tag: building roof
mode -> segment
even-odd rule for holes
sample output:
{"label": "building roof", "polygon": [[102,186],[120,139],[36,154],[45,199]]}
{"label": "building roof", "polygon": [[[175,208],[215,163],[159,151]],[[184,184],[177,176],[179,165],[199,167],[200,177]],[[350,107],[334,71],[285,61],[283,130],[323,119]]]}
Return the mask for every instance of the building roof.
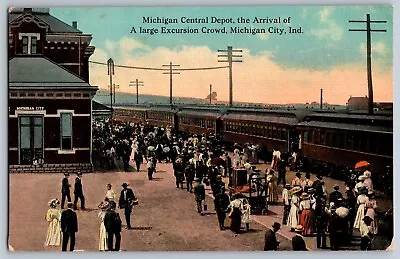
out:
{"label": "building roof", "polygon": [[87,82],[57,64],[42,56],[36,56],[31,55],[27,56],[16,56],[9,61],[9,88],[18,87],[28,87],[43,88],[47,87],[74,88],[91,87]]}
{"label": "building roof", "polygon": [[92,101],[92,110],[95,111],[107,111],[112,112],[113,109],[107,106],[97,102],[96,101]]}
{"label": "building roof", "polygon": [[[48,12],[42,11],[35,11],[35,9],[33,9],[32,14],[37,17],[44,22],[49,25],[49,32],[56,33],[82,33],[81,31],[75,28],[71,25],[67,24],[53,16]],[[23,10],[20,10],[21,8],[12,11],[8,14],[9,22],[9,23],[16,19],[17,18],[22,15],[24,15]]]}

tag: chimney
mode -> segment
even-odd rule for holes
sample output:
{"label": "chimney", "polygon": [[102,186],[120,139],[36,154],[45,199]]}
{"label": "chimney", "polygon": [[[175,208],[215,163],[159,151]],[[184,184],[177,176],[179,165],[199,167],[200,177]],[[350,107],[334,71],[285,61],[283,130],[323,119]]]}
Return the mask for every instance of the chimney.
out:
{"label": "chimney", "polygon": [[77,21],[73,21],[72,24],[72,25],[76,30],[77,28]]}

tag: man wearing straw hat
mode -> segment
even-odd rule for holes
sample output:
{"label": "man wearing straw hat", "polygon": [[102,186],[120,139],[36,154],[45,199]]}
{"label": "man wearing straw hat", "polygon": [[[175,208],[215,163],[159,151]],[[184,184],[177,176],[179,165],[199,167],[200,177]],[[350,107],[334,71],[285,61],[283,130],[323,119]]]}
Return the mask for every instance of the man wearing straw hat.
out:
{"label": "man wearing straw hat", "polygon": [[122,185],[123,189],[121,191],[119,201],[119,207],[120,209],[124,209],[124,213],[127,225],[126,229],[132,229],[130,222],[130,217],[132,210],[132,203],[136,198],[131,188],[128,188],[128,184],[127,183],[123,183]]}

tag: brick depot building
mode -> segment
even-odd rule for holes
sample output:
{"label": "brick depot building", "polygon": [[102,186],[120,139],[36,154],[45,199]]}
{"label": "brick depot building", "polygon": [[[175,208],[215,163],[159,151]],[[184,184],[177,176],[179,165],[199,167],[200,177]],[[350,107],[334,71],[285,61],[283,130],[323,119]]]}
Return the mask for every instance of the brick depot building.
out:
{"label": "brick depot building", "polygon": [[92,107],[92,99],[98,89],[88,83],[89,79],[88,60],[94,49],[90,44],[91,36],[82,34],[75,26],[68,25],[50,15],[48,9],[14,9],[9,15],[9,123],[8,127],[9,163],[9,172],[75,172],[79,170],[86,172],[92,171],[91,155],[92,151],[91,135]]}

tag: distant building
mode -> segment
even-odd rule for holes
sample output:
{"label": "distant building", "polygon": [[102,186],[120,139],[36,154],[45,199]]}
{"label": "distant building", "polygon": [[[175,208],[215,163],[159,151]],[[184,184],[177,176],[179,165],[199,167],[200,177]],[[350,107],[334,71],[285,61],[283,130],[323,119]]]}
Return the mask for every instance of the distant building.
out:
{"label": "distant building", "polygon": [[91,35],[84,35],[74,26],[68,25],[49,14],[49,9],[43,8],[12,9],[8,16],[9,20],[9,101],[8,146],[9,172],[42,172],[61,173],[68,172],[73,173],[79,170],[83,172],[92,172],[91,156],[92,152],[92,99],[98,88],[89,84],[88,59],[95,49],[90,45]]}
{"label": "distant building", "polygon": [[368,98],[367,96],[363,97],[354,97],[350,96],[347,103],[347,109],[352,110],[368,110]]}

